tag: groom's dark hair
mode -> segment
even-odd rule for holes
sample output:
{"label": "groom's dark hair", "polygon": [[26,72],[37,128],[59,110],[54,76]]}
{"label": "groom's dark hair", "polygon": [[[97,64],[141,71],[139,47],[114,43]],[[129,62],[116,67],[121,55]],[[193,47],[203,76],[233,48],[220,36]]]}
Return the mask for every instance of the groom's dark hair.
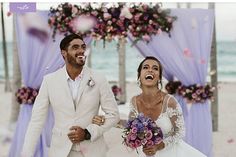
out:
{"label": "groom's dark hair", "polygon": [[79,39],[83,41],[84,41],[82,36],[81,36],[77,34],[71,34],[66,36],[61,40],[60,45],[60,49],[63,50],[67,50],[68,47],[70,42],[75,39]]}

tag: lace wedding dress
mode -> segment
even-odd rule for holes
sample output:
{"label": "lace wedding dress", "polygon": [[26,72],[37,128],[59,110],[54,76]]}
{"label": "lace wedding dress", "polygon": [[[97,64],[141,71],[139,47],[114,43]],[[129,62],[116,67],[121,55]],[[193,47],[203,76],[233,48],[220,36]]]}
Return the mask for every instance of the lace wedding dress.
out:
{"label": "lace wedding dress", "polygon": [[[182,140],[184,136],[185,132],[184,125],[184,121],[181,108],[174,97],[170,95],[166,95],[163,102],[162,111],[160,115],[155,122],[157,123],[157,124],[162,130],[164,137],[163,141],[165,144],[165,148],[156,152],[155,157],[206,157],[205,155]],[[139,113],[137,107],[135,97],[131,103],[131,113],[132,111],[135,116]],[[139,150],[138,148],[138,156],[141,157],[146,157],[146,156],[143,152],[141,147]]]}

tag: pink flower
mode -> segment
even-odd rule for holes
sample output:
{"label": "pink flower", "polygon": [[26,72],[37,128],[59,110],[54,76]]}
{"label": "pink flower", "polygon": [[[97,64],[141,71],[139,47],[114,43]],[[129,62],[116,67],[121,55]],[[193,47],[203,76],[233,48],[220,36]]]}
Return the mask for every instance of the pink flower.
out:
{"label": "pink flower", "polygon": [[142,139],[144,140],[141,140],[142,145],[145,145],[147,143],[147,139]]}
{"label": "pink flower", "polygon": [[153,136],[153,135],[152,131],[148,130],[150,131],[147,131],[146,136],[147,140],[150,140]]}
{"label": "pink flower", "polygon": [[90,13],[94,16],[97,16],[98,14],[98,12],[97,11],[93,11]]}
{"label": "pink flower", "polygon": [[7,12],[7,15],[8,17],[11,16],[12,13],[11,12]]}
{"label": "pink flower", "polygon": [[131,140],[135,140],[137,136],[136,134],[130,134],[130,138]]}
{"label": "pink flower", "polygon": [[143,35],[142,38],[144,40],[148,42],[151,40],[150,36],[146,34],[147,35]]}
{"label": "pink flower", "polygon": [[136,148],[135,145],[135,144],[136,143],[133,142],[129,143],[129,146],[134,149]]}
{"label": "pink flower", "polygon": [[141,146],[141,141],[137,139],[135,141],[136,148],[137,147]]}
{"label": "pink flower", "polygon": [[136,14],[134,17],[135,22],[136,21],[139,21],[139,19],[141,15],[140,14]]}
{"label": "pink flower", "polygon": [[144,145],[149,146],[153,146],[154,144],[155,143],[151,140],[147,140],[147,143]]}
{"label": "pink flower", "polygon": [[52,17],[50,19],[51,24],[54,24],[55,23],[55,19],[56,18]]}
{"label": "pink flower", "polygon": [[161,34],[162,32],[163,31],[159,28],[157,32],[157,34]]}
{"label": "pink flower", "polygon": [[154,30],[152,26],[150,24],[147,29],[147,32],[151,33],[155,31]]}
{"label": "pink flower", "polygon": [[196,92],[199,96],[201,94],[201,90],[198,89]]}
{"label": "pink flower", "polygon": [[111,18],[111,14],[107,13],[105,13],[103,14],[104,20],[107,20]]}
{"label": "pink flower", "polygon": [[206,60],[202,58],[200,61],[200,64],[206,64]]}
{"label": "pink flower", "polygon": [[72,6],[72,14],[76,14],[78,12],[78,8],[74,6]]}
{"label": "pink flower", "polygon": [[131,131],[133,134],[137,133],[137,130],[139,130],[135,127],[131,129]]}
{"label": "pink flower", "polygon": [[187,48],[185,48],[183,52],[184,52],[184,56],[191,58],[192,56],[192,55],[191,51]]}
{"label": "pink flower", "polygon": [[194,94],[192,94],[192,98],[197,98],[197,96],[194,92]]}
{"label": "pink flower", "polygon": [[154,19],[155,18],[156,18],[160,17],[156,14],[153,14]]}
{"label": "pink flower", "polygon": [[171,23],[172,22],[172,18],[171,17],[167,17],[167,22]]}

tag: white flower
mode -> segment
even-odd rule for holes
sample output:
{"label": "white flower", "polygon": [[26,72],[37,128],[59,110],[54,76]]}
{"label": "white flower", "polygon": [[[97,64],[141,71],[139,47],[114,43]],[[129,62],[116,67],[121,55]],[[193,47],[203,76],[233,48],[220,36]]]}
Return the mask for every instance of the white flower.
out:
{"label": "white flower", "polygon": [[93,18],[89,16],[82,15],[78,17],[74,20],[73,21],[73,29],[74,27],[77,31],[84,32],[91,30],[95,24],[95,22]]}
{"label": "white flower", "polygon": [[128,7],[123,7],[120,14],[120,17],[123,16],[127,18],[127,19],[131,19],[132,17],[132,15],[129,10]]}
{"label": "white flower", "polygon": [[91,3],[91,7],[94,9],[98,9],[101,8],[101,3]]}
{"label": "white flower", "polygon": [[89,87],[93,87],[95,84],[94,80],[90,77],[90,78],[87,84]]}

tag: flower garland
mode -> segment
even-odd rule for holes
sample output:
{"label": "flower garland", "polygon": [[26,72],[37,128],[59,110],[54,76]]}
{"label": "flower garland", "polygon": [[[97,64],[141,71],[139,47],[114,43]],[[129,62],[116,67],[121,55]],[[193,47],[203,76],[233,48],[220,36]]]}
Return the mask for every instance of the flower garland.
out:
{"label": "flower garland", "polygon": [[20,104],[32,104],[32,106],[34,102],[36,97],[38,94],[38,89],[34,89],[30,87],[23,87],[19,89],[18,90],[16,93],[17,102]]}
{"label": "flower garland", "polygon": [[53,28],[53,39],[58,31],[66,35],[69,33],[79,33],[85,36],[90,34],[97,40],[101,39],[105,41],[110,41],[116,37],[123,38],[127,36],[128,31],[133,35],[136,41],[141,39],[147,42],[151,41],[151,35],[159,34],[163,31],[169,33],[172,27],[172,23],[176,18],[169,15],[170,11],[168,10],[162,10],[158,4],[153,5],[153,4],[148,5],[141,3],[135,4],[137,3],[82,3],[79,5],[74,5],[67,3],[62,3],[56,8],[50,8],[49,18],[48,22],[51,28]]}
{"label": "flower garland", "polygon": [[178,94],[182,96],[188,100],[189,101],[193,103],[203,103],[207,100],[210,99],[212,102],[213,100],[213,92],[215,89],[215,87],[212,87],[209,85],[202,86],[198,84],[195,84],[187,86],[181,85],[183,84],[179,81],[172,81],[168,82],[165,88],[169,94]]}

